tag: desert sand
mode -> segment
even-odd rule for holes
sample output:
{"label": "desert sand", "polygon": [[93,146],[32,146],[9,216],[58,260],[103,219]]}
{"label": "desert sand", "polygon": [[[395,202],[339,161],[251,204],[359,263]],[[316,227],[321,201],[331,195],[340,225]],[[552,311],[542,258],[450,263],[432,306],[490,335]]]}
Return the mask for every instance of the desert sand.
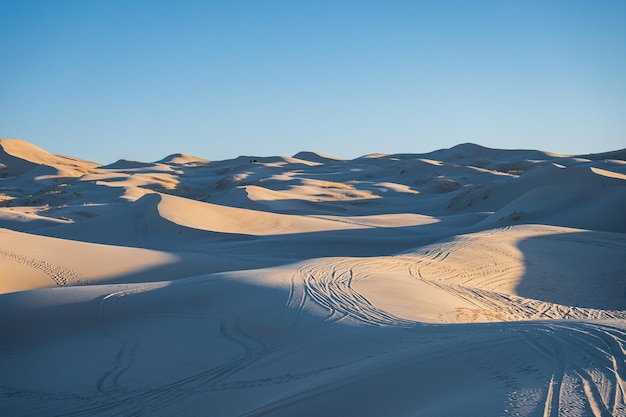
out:
{"label": "desert sand", "polygon": [[309,151],[286,157],[243,156],[220,162],[178,153],[154,162],[121,160],[105,165],[51,153],[21,139],[0,140],[0,416],[538,416],[625,416],[626,406],[626,150],[571,156],[532,150],[500,150],[468,143],[424,154],[376,154],[348,160]]}

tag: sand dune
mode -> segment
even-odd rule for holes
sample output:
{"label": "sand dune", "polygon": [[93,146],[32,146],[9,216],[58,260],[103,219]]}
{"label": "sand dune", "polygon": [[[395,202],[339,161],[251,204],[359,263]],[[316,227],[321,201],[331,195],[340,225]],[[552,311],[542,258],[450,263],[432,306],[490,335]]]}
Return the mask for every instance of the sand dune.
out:
{"label": "sand dune", "polygon": [[468,143],[424,154],[372,154],[349,161],[314,152],[269,157],[245,156],[217,162],[184,154],[172,154],[156,162],[121,160],[105,165],[52,154],[18,138],[0,140],[0,415],[37,415],[396,416],[626,416],[626,158],[626,150],[575,156],[532,150],[501,150]]}
{"label": "sand dune", "polygon": [[75,158],[63,156],[54,155],[30,143],[20,139],[2,139],[0,150],[0,163],[4,168],[0,170],[0,175],[18,175],[26,173],[34,169],[51,168],[60,176],[78,176],[83,174],[96,167],[97,165],[93,163]]}

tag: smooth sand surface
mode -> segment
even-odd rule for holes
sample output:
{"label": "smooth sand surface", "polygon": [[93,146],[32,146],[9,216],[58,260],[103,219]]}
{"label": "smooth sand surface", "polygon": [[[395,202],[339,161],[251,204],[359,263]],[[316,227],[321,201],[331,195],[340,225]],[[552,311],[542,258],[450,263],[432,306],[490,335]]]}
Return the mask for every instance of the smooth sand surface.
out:
{"label": "smooth sand surface", "polygon": [[225,162],[176,153],[155,162],[121,160],[105,165],[52,154],[20,139],[1,139],[0,148],[0,415],[75,416],[534,416],[625,416],[626,412],[626,167],[623,150],[594,155],[570,156],[532,150],[499,150],[468,143],[424,154],[371,154],[350,161],[314,152],[301,152],[291,157],[242,156]]}

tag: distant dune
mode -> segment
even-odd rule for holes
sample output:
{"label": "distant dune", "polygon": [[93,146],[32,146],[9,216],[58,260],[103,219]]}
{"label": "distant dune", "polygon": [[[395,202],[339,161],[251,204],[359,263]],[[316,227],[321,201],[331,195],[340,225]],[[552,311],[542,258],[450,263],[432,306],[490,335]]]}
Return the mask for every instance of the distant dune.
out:
{"label": "distant dune", "polygon": [[243,156],[221,162],[178,153],[154,162],[122,160],[106,165],[53,154],[21,139],[1,139],[0,152],[0,415],[64,415],[367,416],[625,416],[626,408],[626,149],[587,155],[563,155],[535,150],[492,149],[470,143],[422,154],[371,154],[350,161],[310,151],[290,156]]}

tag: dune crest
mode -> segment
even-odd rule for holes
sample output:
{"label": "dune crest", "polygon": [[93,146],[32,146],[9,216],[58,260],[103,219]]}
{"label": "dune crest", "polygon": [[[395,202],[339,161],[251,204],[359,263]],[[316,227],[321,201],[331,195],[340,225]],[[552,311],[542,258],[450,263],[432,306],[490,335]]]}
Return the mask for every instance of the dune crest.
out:
{"label": "dune crest", "polygon": [[56,175],[60,176],[64,175],[77,176],[81,175],[96,167],[97,164],[75,158],[63,156],[54,155],[28,142],[21,139],[16,139],[4,138],[0,140],[0,177],[8,175],[11,176],[18,176],[37,168],[44,166],[54,169]]}

